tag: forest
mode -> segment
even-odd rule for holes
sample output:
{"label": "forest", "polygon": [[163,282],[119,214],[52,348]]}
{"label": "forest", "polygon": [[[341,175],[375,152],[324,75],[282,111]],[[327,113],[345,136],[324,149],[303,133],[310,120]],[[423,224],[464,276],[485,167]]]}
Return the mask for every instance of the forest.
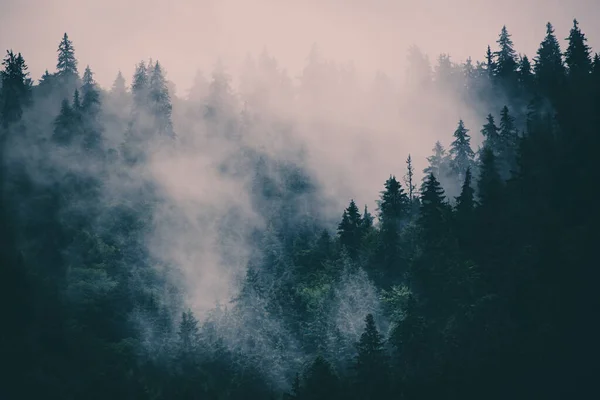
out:
{"label": "forest", "polygon": [[[353,104],[357,111],[334,117],[331,105],[353,90],[349,71],[325,63],[313,47],[299,84],[293,83],[266,52],[248,64],[247,75],[235,89],[224,66],[218,63],[209,78],[199,74],[188,96],[177,96],[159,60],[140,61],[129,85],[121,72],[110,89],[99,87],[90,66],[79,65],[73,40],[65,33],[58,43],[55,71],[33,79],[23,54],[7,49],[0,74],[0,309],[1,399],[361,399],[559,399],[590,397],[594,389],[598,267],[593,236],[599,225],[595,184],[600,183],[597,150],[600,146],[600,55],[594,54],[575,19],[563,50],[550,22],[535,56],[519,54],[505,25],[479,61],[454,62],[444,53],[433,64],[416,46],[409,50],[406,83],[410,101],[399,104],[380,73],[371,92],[376,108]],[[330,121],[390,109],[401,114],[400,121],[444,112],[456,115],[455,124],[444,127],[422,171],[416,170],[410,148],[397,149],[397,170],[367,179],[381,182],[374,209],[355,200],[334,198],[317,175],[298,132],[301,119],[308,130],[330,130]],[[336,126],[343,134],[358,135],[350,123]],[[329,143],[321,150],[334,153],[338,143]]]}

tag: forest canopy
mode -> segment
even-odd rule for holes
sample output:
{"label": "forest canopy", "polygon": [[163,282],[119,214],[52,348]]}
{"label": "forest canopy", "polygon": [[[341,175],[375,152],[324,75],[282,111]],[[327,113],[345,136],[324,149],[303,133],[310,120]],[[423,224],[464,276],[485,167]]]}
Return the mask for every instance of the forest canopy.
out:
{"label": "forest canopy", "polygon": [[[432,399],[579,398],[588,393],[596,372],[591,366],[598,336],[593,320],[597,312],[595,239],[598,222],[596,184],[600,181],[596,164],[600,138],[600,55],[593,53],[576,19],[563,49],[550,22],[535,55],[519,54],[505,25],[479,61],[454,62],[444,53],[433,63],[415,46],[408,51],[406,102],[398,98],[384,74],[378,74],[365,97],[353,85],[352,72],[325,61],[314,47],[298,84],[291,81],[268,53],[250,62],[235,89],[225,67],[219,63],[208,78],[199,73],[187,98],[176,97],[160,60],[140,60],[130,82],[120,72],[110,89],[97,85],[92,66],[79,65],[75,43],[67,33],[58,41],[55,71],[33,80],[23,54],[8,49],[0,73],[0,273],[2,399]],[[353,119],[373,121],[372,130],[391,128],[376,126],[386,112],[399,116],[396,135],[444,119],[438,113],[451,114],[455,122],[440,131],[428,157],[418,161],[410,148],[395,149],[397,169],[384,176],[369,176],[382,190],[371,194],[376,208],[352,198],[336,199],[323,174],[336,175],[311,163],[311,149],[299,133],[307,129],[323,134],[320,150],[334,158],[346,139],[369,144],[369,131]],[[350,178],[364,179],[359,168],[385,150],[374,148],[346,161]]]}

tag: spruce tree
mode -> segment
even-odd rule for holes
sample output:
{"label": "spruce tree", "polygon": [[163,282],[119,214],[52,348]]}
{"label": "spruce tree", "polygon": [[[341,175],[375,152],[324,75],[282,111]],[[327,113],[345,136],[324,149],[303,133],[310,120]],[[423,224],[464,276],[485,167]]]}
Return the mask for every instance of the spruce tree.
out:
{"label": "spruce tree", "polygon": [[333,400],[341,398],[339,391],[340,387],[339,380],[330,363],[323,357],[319,354],[314,361],[306,370],[303,375],[303,384],[300,391],[302,395],[297,398],[316,400]]}
{"label": "spruce tree", "polygon": [[546,36],[538,48],[534,66],[535,77],[539,87],[543,93],[552,97],[553,99],[559,96],[565,76],[565,70],[559,43],[554,33],[554,28],[549,21],[546,27]]}
{"label": "spruce tree", "polygon": [[360,248],[362,236],[362,220],[360,212],[353,199],[351,200],[349,205],[343,212],[342,220],[338,227],[338,233],[341,243],[346,249],[351,258],[355,259],[357,256]]}
{"label": "spruce tree", "polygon": [[459,219],[464,219],[468,218],[471,214],[475,206],[474,194],[474,190],[472,187],[472,178],[471,169],[469,168],[466,172],[464,181],[462,186],[460,195],[456,199],[456,203],[455,208]]}
{"label": "spruce tree", "polygon": [[64,99],[61,104],[61,108],[59,114],[56,118],[54,122],[54,129],[52,139],[58,144],[62,145],[66,145],[70,144],[72,137],[72,132],[75,118],[75,113],[67,99]]}
{"label": "spruce tree", "polygon": [[448,208],[445,198],[444,190],[439,182],[433,174],[429,174],[423,183],[421,189],[421,203],[419,221],[419,225],[422,231],[424,241],[429,242],[438,238],[440,234],[444,231],[444,227],[446,220]]}
{"label": "spruce tree", "polygon": [[475,154],[471,148],[470,141],[470,137],[468,134],[469,130],[467,130],[462,119],[458,122],[458,126],[453,135],[455,139],[452,143],[449,153],[451,157],[451,169],[458,178],[459,180],[463,180],[467,169],[473,165],[474,157]]}
{"label": "spruce tree", "polygon": [[28,68],[21,54],[15,54],[12,50],[8,52],[2,62],[3,69],[0,73],[0,121],[5,128],[20,120],[22,116],[24,108],[30,104],[32,83],[27,70]]}
{"label": "spruce tree", "polygon": [[501,193],[502,183],[501,178],[496,165],[496,158],[490,148],[484,146],[481,156],[481,166],[479,179],[477,185],[479,202],[483,207],[496,206]]}
{"label": "spruce tree", "polygon": [[132,80],[131,91],[133,96],[134,104],[137,109],[141,109],[145,108],[148,102],[149,86],[149,80],[146,65],[144,61],[141,61],[137,66]]}
{"label": "spruce tree", "polygon": [[368,314],[365,319],[365,329],[356,345],[357,355],[355,359],[354,370],[356,375],[355,380],[356,389],[359,394],[359,398],[367,400],[375,400],[387,398],[389,394],[389,375],[388,358],[384,348],[384,339],[377,329],[375,323],[374,318],[372,314]]}
{"label": "spruce tree", "polygon": [[383,227],[388,224],[397,225],[408,215],[409,207],[409,200],[400,183],[393,174],[384,184],[385,190],[380,193],[380,199],[378,202],[378,217]]}
{"label": "spruce tree", "polygon": [[408,192],[408,200],[412,203],[414,199],[414,191],[416,187],[414,181],[414,168],[412,164],[412,159],[410,154],[409,154],[406,161],[407,171],[404,177],[404,182],[407,188]]}
{"label": "spruce tree", "polygon": [[487,123],[482,127],[481,133],[484,138],[484,145],[488,147],[493,150],[495,154],[499,154],[500,150],[501,144],[499,129],[495,124],[494,118],[492,114],[488,114],[487,119]]}
{"label": "spruce tree", "polygon": [[501,111],[500,126],[500,142],[499,152],[497,153],[498,159],[497,167],[500,174],[504,179],[507,179],[516,166],[516,159],[518,143],[518,133],[515,124],[515,120],[510,114],[507,106],[504,106]]}
{"label": "spruce tree", "polygon": [[506,26],[503,26],[497,42],[499,46],[499,50],[495,54],[496,59],[495,74],[499,79],[511,79],[515,76],[517,69],[517,56],[511,37],[506,28]]}
{"label": "spruce tree", "polygon": [[438,179],[442,179],[446,177],[450,170],[450,159],[441,143],[437,141],[433,149],[433,155],[426,158],[430,165],[423,170],[425,177],[430,174],[434,174]]}
{"label": "spruce tree", "polygon": [[93,74],[89,66],[86,66],[82,81],[83,83],[81,88],[82,96],[82,109],[86,112],[93,114],[97,112],[100,102],[100,94],[96,83],[93,77]]}
{"label": "spruce tree", "polygon": [[491,48],[488,44],[486,52],[486,63],[485,65],[487,73],[489,78],[493,78],[496,70],[496,65],[494,53],[492,53]]}
{"label": "spruce tree", "polygon": [[518,82],[521,90],[527,93],[531,92],[533,88],[534,77],[532,72],[532,68],[531,64],[527,55],[523,55],[520,59],[517,73],[518,77]]}
{"label": "spruce tree", "polygon": [[182,318],[179,325],[179,330],[178,332],[180,348],[182,352],[189,354],[193,353],[196,349],[199,344],[200,337],[197,319],[194,316],[191,310],[188,310],[182,313]]}
{"label": "spruce tree", "polygon": [[78,76],[78,71],[77,66],[78,62],[75,57],[74,48],[72,42],[68,36],[65,32],[64,35],[59,45],[57,52],[58,52],[57,69],[57,75],[62,78],[70,78]]}
{"label": "spruce tree", "polygon": [[156,127],[157,127],[159,134],[164,134],[169,136],[173,136],[173,130],[171,117],[172,111],[171,101],[165,77],[161,66],[157,60],[152,69],[149,81],[149,94],[150,110],[154,117],[157,123]]}
{"label": "spruce tree", "polygon": [[118,97],[124,96],[127,92],[126,83],[122,73],[119,71],[112,85],[111,90],[111,94],[112,94]]}
{"label": "spruce tree", "polygon": [[569,77],[579,83],[582,83],[583,80],[588,77],[591,71],[592,63],[590,48],[587,44],[587,39],[578,26],[578,22],[575,18],[568,39],[568,46],[565,55],[565,61],[568,71]]}

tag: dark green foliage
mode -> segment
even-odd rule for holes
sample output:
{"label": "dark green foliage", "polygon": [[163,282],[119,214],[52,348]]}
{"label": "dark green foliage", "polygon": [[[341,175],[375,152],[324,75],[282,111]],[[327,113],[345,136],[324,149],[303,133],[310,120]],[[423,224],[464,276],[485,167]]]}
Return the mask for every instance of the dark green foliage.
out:
{"label": "dark green foliage", "polygon": [[77,66],[78,62],[75,56],[73,44],[65,32],[57,50],[58,54],[58,58],[56,67],[57,71],[57,75],[62,78],[69,79],[78,76],[78,71]]}
{"label": "dark green foliage", "polygon": [[340,242],[349,253],[350,257],[355,258],[357,257],[360,248],[361,240],[363,236],[362,219],[360,212],[353,199],[351,200],[349,206],[343,211],[342,220],[338,226],[338,234],[340,238]]}
{"label": "dark green foliage", "polygon": [[473,166],[474,153],[470,144],[470,137],[468,134],[469,130],[465,128],[463,120],[460,120],[454,134],[454,140],[451,145],[449,153],[451,160],[450,164],[452,172],[457,176],[459,180],[463,180],[467,169]]}
{"label": "dark green foliage", "polygon": [[[0,77],[0,312],[2,316],[0,397],[10,399],[276,399],[287,390],[286,399],[547,399],[584,398],[595,390],[595,369],[588,367],[597,357],[597,254],[597,151],[600,145],[600,55],[592,56],[585,37],[574,20],[564,61],[551,24],[532,67],[526,55],[518,59],[506,27],[501,30],[497,53],[488,49],[485,62],[451,63],[449,54],[441,56],[433,80],[426,56],[412,48],[410,74],[424,98],[439,90],[464,100],[482,122],[483,145],[475,162],[467,129],[460,120],[449,155],[437,141],[419,194],[414,192],[413,158],[406,159],[405,190],[392,174],[380,194],[377,224],[368,210],[349,202],[335,236],[318,185],[301,162],[277,161],[233,138],[265,115],[238,117],[231,88],[222,68],[186,117],[224,135],[233,152],[218,172],[243,181],[250,172],[251,208],[267,223],[246,233],[242,212],[234,207],[218,222],[209,208],[207,220],[179,222],[218,227],[224,241],[232,236],[251,252],[237,296],[230,306],[195,315],[189,310],[178,267],[160,264],[148,247],[148,237],[169,207],[153,182],[134,172],[144,168],[144,148],[160,134],[178,140],[172,132],[173,107],[162,67],[156,62],[137,65],[130,95],[120,74],[110,93],[103,93],[87,67],[79,83],[73,47],[66,34],[60,45],[57,75],[45,73],[38,85],[32,85],[22,55],[8,51]],[[219,267],[229,268],[245,258],[230,241],[219,255]],[[125,150],[139,151],[136,168],[124,171]],[[105,148],[104,132],[110,132],[110,143],[119,150]],[[500,104],[505,104],[496,123],[491,113]],[[374,321],[383,330],[390,326],[387,342]],[[452,208],[447,202],[446,192],[456,200]],[[47,106],[62,100],[60,111]],[[121,178],[130,174],[143,182]]]}
{"label": "dark green foliage", "polygon": [[[517,54],[514,49],[514,45],[512,41],[511,36],[504,25],[497,41],[499,49],[495,54],[496,62],[494,72],[495,72],[495,76],[501,79],[506,80],[514,79],[517,71]],[[507,82],[508,84],[512,82]]]}
{"label": "dark green foliage", "polygon": [[567,39],[569,43],[565,53],[565,62],[568,70],[568,74],[571,79],[576,80],[580,84],[588,77],[591,71],[592,63],[590,52],[590,48],[587,44],[587,39],[578,26],[578,22],[575,18],[573,21],[573,26]]}
{"label": "dark green foliage", "polygon": [[23,109],[28,105],[31,99],[31,87],[32,83],[27,70],[28,68],[21,54],[15,54],[12,50],[7,52],[6,56],[2,62],[3,69],[0,73],[0,121],[5,128],[21,119],[23,113]]}
{"label": "dark green foliage", "polygon": [[365,329],[359,341],[356,345],[357,350],[357,354],[354,365],[356,398],[368,400],[383,399],[389,395],[389,388],[390,382],[389,377],[388,358],[384,345],[384,338],[378,331],[372,314],[368,314],[365,319]]}

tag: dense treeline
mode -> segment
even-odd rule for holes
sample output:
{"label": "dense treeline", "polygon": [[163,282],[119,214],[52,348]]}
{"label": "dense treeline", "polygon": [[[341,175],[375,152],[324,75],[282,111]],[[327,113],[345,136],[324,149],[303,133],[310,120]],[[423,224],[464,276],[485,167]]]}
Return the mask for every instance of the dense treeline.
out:
{"label": "dense treeline", "polygon": [[[593,55],[575,20],[563,52],[550,22],[535,57],[518,56],[506,27],[502,28],[495,53],[489,46],[484,62],[456,64],[442,54],[434,69],[416,47],[409,51],[409,85],[423,99],[446,92],[473,106],[485,122],[478,130],[461,120],[449,130],[449,149],[436,142],[419,186],[410,155],[401,178],[392,175],[384,182],[374,215],[351,200],[333,232],[325,222],[319,186],[302,165],[302,160],[281,160],[242,139],[258,123],[257,114],[237,113],[227,75],[219,65],[210,81],[199,77],[187,101],[172,97],[160,62],[140,62],[128,91],[121,73],[109,92],[98,87],[88,66],[81,77],[73,45],[66,33],[59,44],[56,72],[32,83],[22,54],[8,51],[2,63],[0,94],[1,148],[0,246],[2,313],[0,397],[10,399],[121,399],[387,399],[569,398],[582,396],[594,378],[593,362],[596,267],[594,249],[597,221],[595,185],[599,177],[595,163],[600,133],[600,55]],[[187,307],[184,292],[172,275],[177,270],[148,247],[148,232],[156,228],[156,212],[166,200],[144,167],[157,149],[177,149],[185,139],[178,134],[173,115],[179,106],[181,119],[203,125],[209,137],[234,143],[234,150],[220,166],[224,176],[234,177],[242,170],[251,172],[248,188],[253,206],[268,224],[250,231],[247,239],[253,249],[239,293],[228,307],[218,306],[200,321]],[[321,84],[327,65],[317,63],[312,52],[302,88]],[[222,236],[235,235],[238,209],[216,224]],[[295,89],[274,74],[280,95]],[[471,143],[471,134],[480,130],[484,145],[476,149]],[[276,71],[270,58],[262,56],[262,70]],[[263,80],[248,94],[274,86]],[[256,106],[264,97],[246,100]]]}

